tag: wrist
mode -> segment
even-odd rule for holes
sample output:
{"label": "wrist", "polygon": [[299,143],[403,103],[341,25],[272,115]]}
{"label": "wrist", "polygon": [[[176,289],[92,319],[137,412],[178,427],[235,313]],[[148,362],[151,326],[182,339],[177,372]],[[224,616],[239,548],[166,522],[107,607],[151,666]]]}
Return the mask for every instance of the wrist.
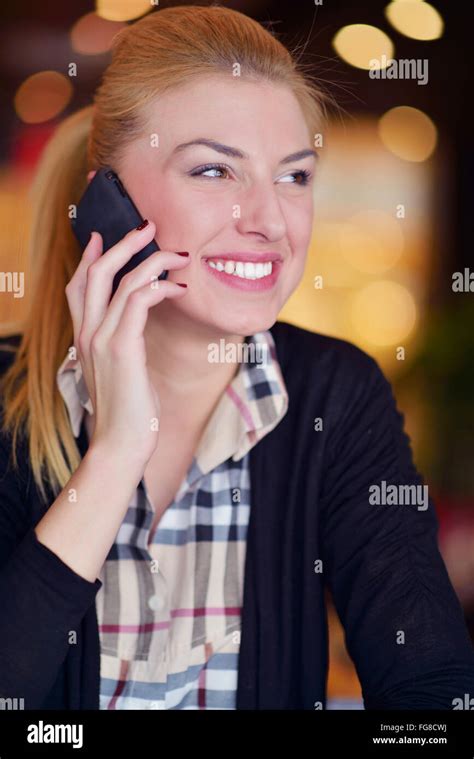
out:
{"label": "wrist", "polygon": [[92,439],[86,452],[84,458],[90,466],[97,467],[102,474],[109,472],[111,476],[132,478],[138,482],[143,475],[147,462],[147,458],[139,452],[121,448],[104,440],[96,440]]}

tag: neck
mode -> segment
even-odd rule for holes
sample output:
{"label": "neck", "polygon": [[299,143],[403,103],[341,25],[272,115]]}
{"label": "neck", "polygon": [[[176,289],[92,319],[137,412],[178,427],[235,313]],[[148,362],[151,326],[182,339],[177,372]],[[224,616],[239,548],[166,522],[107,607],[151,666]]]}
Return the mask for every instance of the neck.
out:
{"label": "neck", "polygon": [[176,310],[165,315],[161,309],[156,309],[149,314],[144,333],[150,377],[159,395],[163,418],[171,417],[189,420],[198,419],[205,420],[238,370],[238,362],[222,363],[210,363],[208,359],[210,343],[217,343],[223,338],[229,343],[241,344],[245,341],[242,336],[217,333],[204,325],[198,325]]}

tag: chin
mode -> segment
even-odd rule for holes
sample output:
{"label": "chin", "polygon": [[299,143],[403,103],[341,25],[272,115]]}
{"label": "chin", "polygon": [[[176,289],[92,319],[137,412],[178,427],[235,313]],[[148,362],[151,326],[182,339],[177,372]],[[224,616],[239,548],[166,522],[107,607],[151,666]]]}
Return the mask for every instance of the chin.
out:
{"label": "chin", "polygon": [[229,312],[222,318],[216,326],[221,333],[229,335],[247,336],[260,332],[268,330],[274,324],[277,319],[278,313],[272,309],[265,313],[236,315]]}

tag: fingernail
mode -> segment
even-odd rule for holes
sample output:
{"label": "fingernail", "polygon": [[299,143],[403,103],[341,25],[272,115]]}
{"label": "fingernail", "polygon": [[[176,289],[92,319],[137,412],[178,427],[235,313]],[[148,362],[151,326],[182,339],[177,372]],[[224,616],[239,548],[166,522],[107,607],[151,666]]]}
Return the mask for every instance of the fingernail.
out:
{"label": "fingernail", "polygon": [[177,252],[178,255],[183,256],[187,256],[185,257],[189,256],[189,252]]}
{"label": "fingernail", "polygon": [[187,286],[187,284],[183,283],[177,283],[179,286],[184,287],[186,288]]}
{"label": "fingernail", "polygon": [[147,219],[145,219],[136,229],[137,231],[140,230],[144,229],[148,224],[149,223]]}

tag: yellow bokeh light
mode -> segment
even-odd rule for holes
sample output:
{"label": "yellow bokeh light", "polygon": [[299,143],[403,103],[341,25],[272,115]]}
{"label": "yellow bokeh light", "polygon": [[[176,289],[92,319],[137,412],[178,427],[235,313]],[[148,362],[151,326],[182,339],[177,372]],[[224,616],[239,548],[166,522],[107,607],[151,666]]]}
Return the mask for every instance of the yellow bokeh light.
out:
{"label": "yellow bokeh light", "polygon": [[[364,24],[353,24],[342,28],[338,31],[333,40],[333,45],[340,58],[356,68],[376,70],[387,66],[394,53],[394,45],[388,36],[382,31],[376,27]],[[373,61],[381,62],[379,64]]]}
{"label": "yellow bokeh light", "polygon": [[95,13],[91,12],[78,19],[72,28],[70,34],[71,40],[71,44],[74,50],[82,54],[91,55],[103,53],[110,49],[113,38],[118,31],[126,25],[124,23],[120,23],[102,18]]}
{"label": "yellow bokeh light", "polygon": [[435,149],[437,142],[437,130],[430,118],[420,110],[406,106],[399,106],[388,111],[380,118],[378,126],[379,135],[386,148],[399,157],[407,161],[420,162],[429,158]]}
{"label": "yellow bokeh light", "polygon": [[30,76],[20,85],[14,97],[14,108],[19,118],[26,123],[41,123],[53,118],[63,111],[71,100],[73,89],[70,79],[59,72],[53,71],[43,71]]}
{"label": "yellow bokeh light", "polygon": [[309,270],[314,276],[321,275],[324,279],[324,286],[328,288],[349,288],[361,283],[361,278],[347,262],[341,254],[341,233],[344,228],[342,222],[334,223],[318,221],[315,226],[308,258],[310,262]]}
{"label": "yellow bokeh light", "polygon": [[415,326],[417,315],[416,305],[413,297],[407,288],[393,281],[385,280],[371,283],[355,294],[351,306],[351,317],[353,326],[359,338],[363,341],[379,346],[387,346],[398,345],[402,341],[408,338]]}
{"label": "yellow bokeh light", "polygon": [[399,258],[402,252],[404,244],[403,233],[396,219],[383,211],[371,210],[354,214],[342,227],[339,235],[340,249],[343,257],[350,265],[362,272],[373,274],[378,274],[391,268]]}
{"label": "yellow bokeh light", "polygon": [[146,14],[152,10],[155,4],[150,0],[97,0],[96,5],[96,13],[104,19],[111,21],[122,21],[133,20]]}
{"label": "yellow bokeh light", "polygon": [[406,36],[414,39],[426,41],[440,38],[443,34],[444,24],[442,17],[436,9],[428,3],[417,0],[398,0],[387,5],[385,9],[385,14],[388,20],[397,31]]}

